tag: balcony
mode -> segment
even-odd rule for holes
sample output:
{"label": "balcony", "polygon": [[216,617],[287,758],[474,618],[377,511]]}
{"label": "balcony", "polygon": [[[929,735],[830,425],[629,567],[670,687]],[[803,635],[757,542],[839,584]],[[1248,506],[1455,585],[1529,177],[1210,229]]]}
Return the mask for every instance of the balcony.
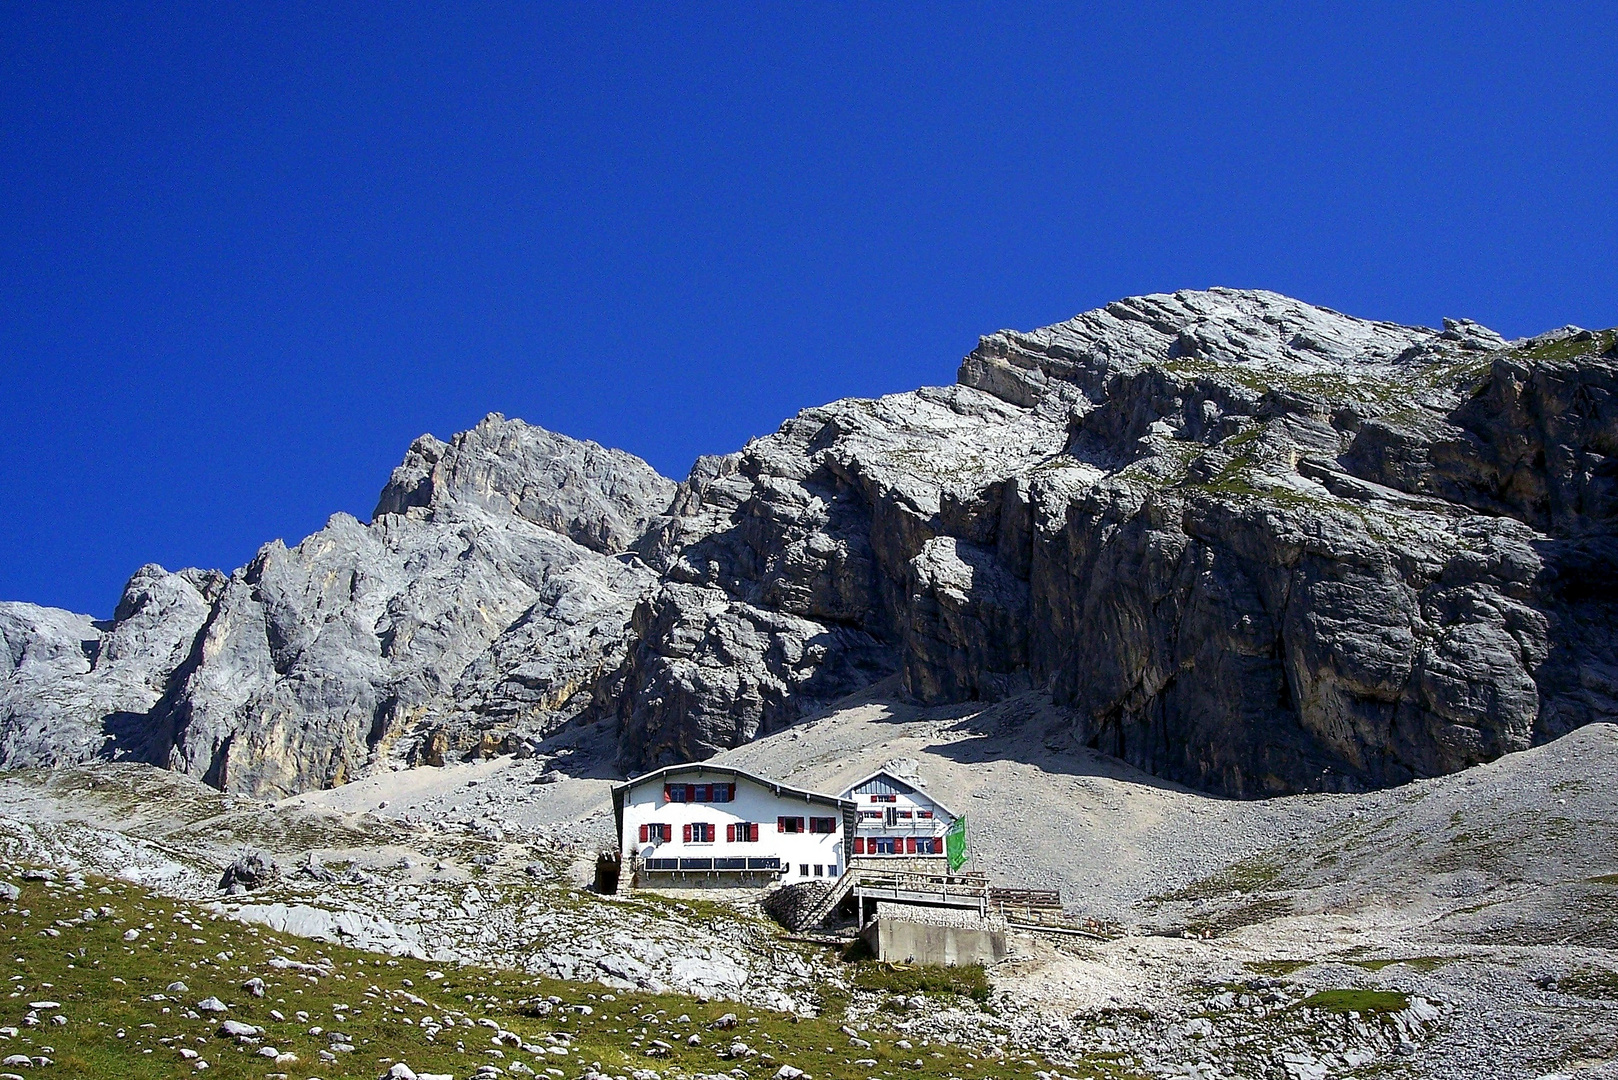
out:
{"label": "balcony", "polygon": [[890,823],[874,820],[858,822],[855,835],[862,838],[868,838],[872,836],[894,836],[901,837],[942,835],[948,824],[940,819],[913,819],[911,820],[900,820]]}
{"label": "balcony", "polygon": [[671,858],[647,858],[642,861],[640,868],[645,873],[777,873],[782,869],[779,857],[765,857]]}

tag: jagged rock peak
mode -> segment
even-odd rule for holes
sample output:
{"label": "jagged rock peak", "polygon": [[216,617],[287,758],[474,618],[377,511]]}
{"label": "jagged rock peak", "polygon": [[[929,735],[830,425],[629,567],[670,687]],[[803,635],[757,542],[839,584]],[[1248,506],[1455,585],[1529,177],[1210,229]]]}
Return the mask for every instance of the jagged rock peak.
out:
{"label": "jagged rock peak", "polygon": [[1443,330],[1356,318],[1273,292],[1216,288],[1125,298],[1051,326],[1025,332],[1005,330],[986,336],[960,366],[959,381],[1025,407],[1039,400],[1052,380],[1076,383],[1094,399],[1102,395],[1102,381],[1109,375],[1132,373],[1152,364],[1173,364],[1191,371],[1203,365],[1239,364],[1295,374],[1345,366],[1388,369],[1432,355],[1496,350],[1508,344],[1498,333],[1469,320],[1445,319]]}
{"label": "jagged rock peak", "polygon": [[426,433],[415,440],[383,490],[373,516],[404,514],[418,508],[430,514],[449,504],[473,505],[490,512],[509,513],[566,536],[595,551],[610,553],[625,550],[645,529],[652,517],[668,508],[676,485],[642,460],[627,452],[576,439],[491,412],[472,429],[457,434],[447,443]]}
{"label": "jagged rock peak", "polygon": [[700,460],[679,488],[634,457],[493,415],[447,442],[422,436],[394,472],[368,526],[343,513],[293,548],[275,541],[235,574],[142,567],[131,580],[112,624],[29,605],[0,605],[0,766],[49,765],[107,755],[169,765],[228,790],[276,796],[342,782],[367,769],[518,749],[572,724],[614,723],[624,770],[708,757],[886,682],[928,705],[1027,698],[1065,711],[1069,738],[1174,780],[1237,797],[1380,786],[1463,768],[1618,715],[1618,333],[1569,327],[1513,344],[1471,321],[1447,319],[1439,330],[1356,319],[1271,293],[1216,289],[1127,299],[1038,331],[989,335],[962,365],[960,384],[811,407],[732,454]]}

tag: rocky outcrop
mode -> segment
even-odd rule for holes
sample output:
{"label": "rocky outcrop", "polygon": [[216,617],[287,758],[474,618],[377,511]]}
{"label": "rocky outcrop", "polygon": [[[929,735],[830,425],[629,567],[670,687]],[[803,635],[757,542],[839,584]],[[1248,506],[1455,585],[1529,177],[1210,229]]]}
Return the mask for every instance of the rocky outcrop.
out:
{"label": "rocky outcrop", "polygon": [[412,509],[435,511],[451,507],[476,509],[498,520],[510,516],[564,536],[593,551],[610,554],[626,550],[645,529],[651,517],[667,508],[675,485],[635,456],[492,414],[471,430],[458,434],[447,444],[427,434],[415,440],[383,491],[372,517],[407,514]]}
{"label": "rocky outcrop", "polygon": [[10,767],[58,765],[118,754],[145,758],[163,738],[149,716],[189,654],[225,582],[217,572],[190,570],[172,574],[153,564],[141,567],[128,582],[110,623],[30,604],[0,603],[0,758]]}
{"label": "rocky outcrop", "polygon": [[7,765],[52,764],[108,755],[165,764],[229,790],[271,797],[343,782],[403,740],[417,759],[502,747],[561,725],[590,704],[594,681],[622,664],[629,616],[656,578],[613,553],[638,526],[665,508],[674,486],[637,459],[493,415],[449,443],[419,438],[389,484],[369,525],[341,513],[292,549],[274,541],[232,575],[145,567],[132,578],[111,624],[19,604],[0,609],[7,658],[0,737]]}
{"label": "rocky outcrop", "polygon": [[[1233,795],[1375,786],[1462,768],[1614,713],[1610,633],[1614,612],[1600,590],[1578,590],[1570,561],[1612,580],[1607,504],[1611,445],[1612,337],[1568,330],[1513,346],[1482,326],[1452,319],[1439,330],[1366,322],[1268,293],[1214,290],[1126,300],[1040,332],[992,334],[962,364],[958,387],[811,409],[737,455],[700,464],[642,550],[664,576],[717,588],[734,600],[855,628],[894,654],[908,692],[926,702],[993,699],[1032,685],[1070,708],[1081,739],[1161,775]],[[625,716],[665,691],[634,673],[618,691]],[[715,741],[700,704],[681,706],[694,751]],[[636,649],[653,652],[676,636],[649,622]]]}
{"label": "rocky outcrop", "polygon": [[620,761],[633,769],[700,759],[781,728],[805,714],[851,694],[892,671],[894,652],[861,630],[760,608],[731,598],[720,589],[670,581],[638,609],[630,629],[635,643],[620,674],[601,687],[602,707],[620,721]]}
{"label": "rocky outcrop", "polygon": [[110,624],[22,605],[0,605],[0,754],[13,766],[121,755],[165,763],[229,789],[270,795],[340,782],[387,756],[418,762],[514,750],[576,718],[615,720],[624,770],[705,756],[779,728],[891,674],[922,702],[986,701],[1032,691],[1067,709],[1077,738],[1166,777],[1236,796],[1377,786],[1462,768],[1618,714],[1618,541],[1614,537],[1618,354],[1614,335],[1568,328],[1514,344],[1466,320],[1433,329],[1364,321],[1269,293],[1218,289],[1127,299],[1044,330],[990,334],[961,364],[958,385],[810,408],[733,454],[701,459],[677,487],[632,457],[494,416],[448,442],[419,438],[388,482],[369,525],[342,515],[292,549],[275,542],[234,575],[143,568]]}

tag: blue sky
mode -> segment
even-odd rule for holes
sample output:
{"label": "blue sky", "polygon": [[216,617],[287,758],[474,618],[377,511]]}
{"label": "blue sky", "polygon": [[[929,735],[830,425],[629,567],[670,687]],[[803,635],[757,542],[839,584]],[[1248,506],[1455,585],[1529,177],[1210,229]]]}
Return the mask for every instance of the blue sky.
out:
{"label": "blue sky", "polygon": [[237,567],[272,537],[294,542],[340,509],[366,518],[391,467],[421,431],[447,436],[492,410],[636,452],[678,478],[698,453],[728,451],[813,403],[947,382],[982,332],[1044,325],[1127,294],[1220,284],[1271,288],[1358,315],[1427,324],[1467,315],[1514,337],[1563,324],[1618,325],[1618,86],[1611,69],[1618,5],[1409,3],[1396,4],[842,5],[7,4],[0,14],[0,413],[9,440],[0,492],[0,596],[106,614],[139,563]]}

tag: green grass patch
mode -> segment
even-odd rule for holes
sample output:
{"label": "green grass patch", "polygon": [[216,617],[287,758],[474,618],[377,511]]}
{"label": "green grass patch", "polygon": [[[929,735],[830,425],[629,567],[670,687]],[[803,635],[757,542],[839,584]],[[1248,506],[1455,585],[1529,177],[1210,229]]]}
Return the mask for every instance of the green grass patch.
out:
{"label": "green grass patch", "polygon": [[1299,1007],[1312,1008],[1335,1013],[1379,1013],[1386,1014],[1401,1011],[1409,1006],[1409,1000],[1406,994],[1393,991],[1350,989],[1335,989],[1316,992],[1299,1003]]}
{"label": "green grass patch", "polygon": [[1572,359],[1583,356],[1596,356],[1613,349],[1618,336],[1618,330],[1609,329],[1593,333],[1587,337],[1576,335],[1556,341],[1518,350],[1517,355],[1528,360],[1556,361]]}
{"label": "green grass patch", "polygon": [[1557,989],[1561,992],[1590,999],[1603,1000],[1618,1000],[1618,973],[1606,969],[1596,968],[1585,968],[1558,980]]}
{"label": "green grass patch", "polygon": [[1430,972],[1453,962],[1452,958],[1432,956],[1382,958],[1348,961],[1354,965],[1370,971],[1380,971],[1390,966],[1401,965],[1422,972]]}
{"label": "green grass patch", "polygon": [[[373,1080],[394,1062],[463,1079],[485,1062],[500,1066],[508,1077],[576,1077],[593,1061],[615,1076],[653,1067],[664,1075],[727,1072],[739,1066],[758,1077],[787,1063],[826,1079],[883,1073],[924,1078],[1025,1076],[1040,1065],[1023,1055],[996,1057],[984,1046],[952,1045],[911,1032],[911,1050],[895,1047],[900,1034],[874,1022],[862,1035],[873,1047],[856,1049],[838,1029],[844,1016],[828,1009],[818,1018],[791,1017],[739,1003],[632,992],[538,978],[516,971],[391,958],[245,926],[196,904],[166,898],[129,883],[89,877],[85,888],[25,881],[17,904],[0,907],[0,955],[10,989],[0,1000],[0,1033],[0,1053],[50,1057],[49,1075],[96,1080],[139,1080],[200,1075],[212,1080],[264,1080],[270,1074],[338,1080]],[[857,982],[896,993],[939,991],[987,996],[987,981],[981,969],[884,969],[858,964]],[[221,1035],[226,1018],[264,1029],[248,1041]],[[737,1039],[759,1053],[742,1059],[719,1056]],[[738,1027],[724,1032],[708,1026],[725,1012],[738,1014]],[[228,1005],[228,1012],[210,1015],[195,1006],[211,996]],[[263,998],[243,988],[252,977],[264,980]],[[259,1052],[269,1047],[298,1059],[277,1062]],[[876,1066],[855,1066],[856,1059],[875,1059]],[[30,1010],[31,1001],[58,1004]]]}
{"label": "green grass patch", "polygon": [[1218,937],[1237,930],[1291,915],[1293,911],[1292,904],[1288,899],[1280,897],[1254,898],[1208,915],[1189,920],[1182,929],[1199,937]]}
{"label": "green grass patch", "polygon": [[1271,978],[1283,978],[1311,965],[1314,961],[1300,960],[1273,960],[1269,961],[1250,961],[1243,964],[1244,968],[1256,975]]}
{"label": "green grass patch", "polygon": [[1283,866],[1276,860],[1260,857],[1254,857],[1233,864],[1207,877],[1158,899],[1172,901],[1223,898],[1234,892],[1247,893],[1266,890],[1279,882],[1283,875]]}
{"label": "green grass patch", "polygon": [[937,994],[957,995],[979,1002],[988,1001],[992,987],[981,964],[954,966],[891,964],[868,959],[855,961],[851,968],[853,986],[859,990],[905,996]]}

